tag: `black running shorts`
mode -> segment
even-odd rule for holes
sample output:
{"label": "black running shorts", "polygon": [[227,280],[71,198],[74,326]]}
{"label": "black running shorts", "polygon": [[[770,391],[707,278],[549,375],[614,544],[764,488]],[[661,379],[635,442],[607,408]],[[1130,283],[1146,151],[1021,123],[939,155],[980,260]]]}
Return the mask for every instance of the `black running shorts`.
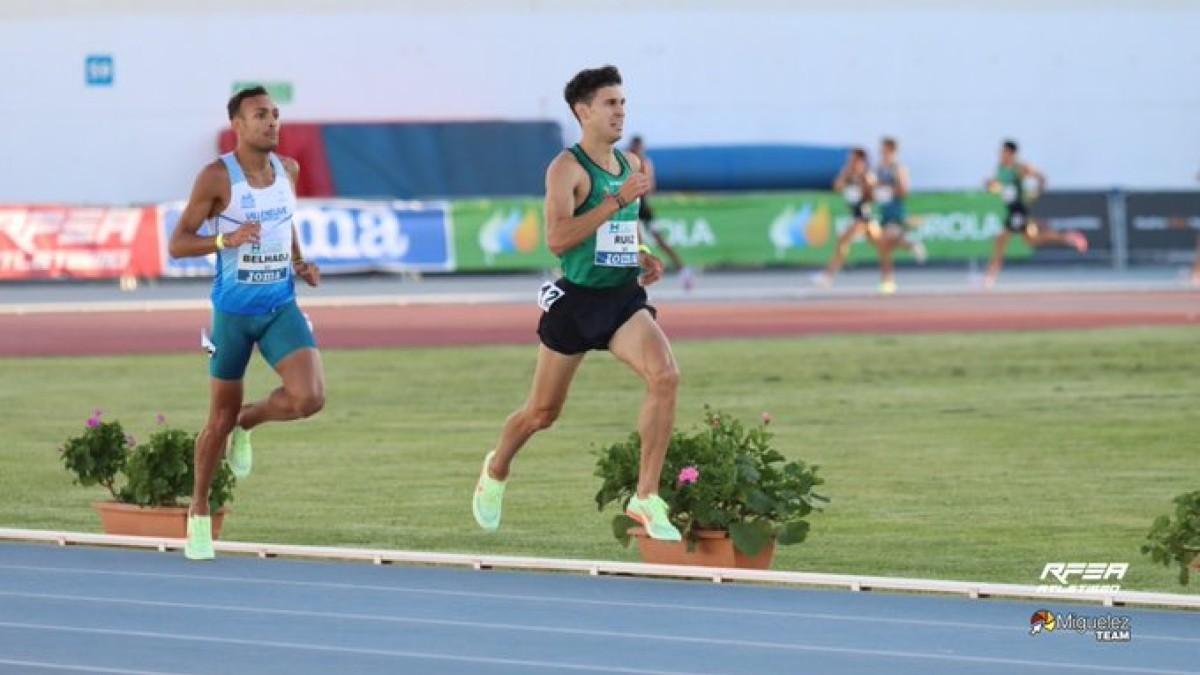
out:
{"label": "black running shorts", "polygon": [[1016,233],[1023,233],[1032,223],[1028,216],[1027,208],[1024,204],[1018,203],[1006,205],[1006,213],[1004,223],[1006,229],[1011,232]]}
{"label": "black running shorts", "polygon": [[620,287],[599,289],[581,286],[563,279],[553,282],[546,282],[539,291],[538,302],[543,311],[537,331],[542,343],[555,352],[569,355],[583,353],[590,350],[605,350],[616,331],[640,310],[646,309],[656,318],[657,310],[648,304],[645,289],[635,281]]}

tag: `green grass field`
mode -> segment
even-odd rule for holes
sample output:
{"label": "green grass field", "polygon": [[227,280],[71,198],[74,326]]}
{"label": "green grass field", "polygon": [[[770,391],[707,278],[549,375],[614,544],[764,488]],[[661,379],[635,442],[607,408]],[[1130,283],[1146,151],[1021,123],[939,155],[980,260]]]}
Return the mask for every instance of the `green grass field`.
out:
{"label": "green grass field", "polygon": [[[1040,333],[845,337],[680,343],[675,347],[684,374],[678,424],[696,425],[706,402],[750,421],[769,410],[782,453],[821,465],[831,506],[815,517],[809,542],[778,551],[776,569],[1036,584],[1046,561],[1131,562],[1124,589],[1181,591],[1173,572],[1153,565],[1137,551],[1155,515],[1168,512],[1174,495],[1199,487],[1197,402],[1200,398],[1199,330],[1183,328]],[[256,432],[256,474],[238,486],[225,537],[240,540],[635,560],[610,537],[609,518],[594,507],[593,447],[622,438],[633,426],[642,389],[634,376],[605,353],[588,357],[557,427],[535,437],[515,466],[501,532],[490,536],[478,531],[470,515],[470,495],[482,455],[494,442],[503,419],[526,395],[534,359],[533,347],[327,351],[328,406],[313,420],[265,427]],[[99,521],[87,504],[104,492],[73,486],[56,449],[98,407],[143,438],[161,411],[173,425],[196,430],[207,412],[207,378],[202,355],[0,360],[0,393],[6,446],[0,454],[0,526],[97,531]],[[275,385],[274,376],[257,360],[248,377],[248,395],[261,395]]]}

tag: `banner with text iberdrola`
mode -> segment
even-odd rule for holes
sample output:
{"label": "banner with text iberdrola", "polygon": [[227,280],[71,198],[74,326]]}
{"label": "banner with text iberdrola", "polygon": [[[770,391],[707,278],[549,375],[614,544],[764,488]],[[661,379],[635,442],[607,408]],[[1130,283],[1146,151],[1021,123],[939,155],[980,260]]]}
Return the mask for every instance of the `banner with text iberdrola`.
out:
{"label": "banner with text iberdrola", "polygon": [[[366,272],[453,271],[454,263],[448,205],[444,202],[430,202],[303,199],[298,202],[294,220],[305,257],[321,266],[322,272],[329,274]],[[162,230],[162,247],[163,275],[171,277],[194,276],[212,276],[215,272],[215,255],[194,258],[172,259],[165,249],[181,215],[185,203],[176,202],[159,205],[159,220]],[[200,230],[201,234],[212,235],[207,222]]]}
{"label": "banner with text iberdrola", "polygon": [[[655,215],[653,227],[690,265],[740,267],[824,264],[832,253],[837,236],[852,223],[844,201],[828,191],[742,194],[657,194],[650,199]],[[457,270],[465,271],[548,269],[557,263],[546,247],[541,199],[458,200],[452,204]],[[1003,207],[998,197],[984,192],[914,193],[906,200],[913,238],[924,240],[932,260],[986,259],[990,255],[995,237],[1003,229]],[[849,261],[872,261],[877,258],[873,247],[860,243],[851,247]],[[1028,257],[1031,249],[1017,236],[1010,240],[1009,255],[1016,258]],[[897,253],[902,260],[910,254]]]}

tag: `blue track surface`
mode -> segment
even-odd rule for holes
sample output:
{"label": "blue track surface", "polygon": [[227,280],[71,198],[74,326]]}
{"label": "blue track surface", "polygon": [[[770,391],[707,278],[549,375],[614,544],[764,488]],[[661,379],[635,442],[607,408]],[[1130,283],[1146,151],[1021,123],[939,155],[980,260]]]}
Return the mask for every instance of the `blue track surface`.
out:
{"label": "blue track surface", "polygon": [[[277,560],[225,556],[210,563],[193,563],[176,553],[0,543],[0,673],[95,672],[120,673],[423,673],[922,673],[1200,672],[1200,614],[1050,603],[1042,607],[1031,603],[622,578]],[[1092,616],[1111,614],[1131,617],[1131,642],[1102,644],[1093,635],[1062,631],[1030,635],[1029,618],[1038,609]]]}

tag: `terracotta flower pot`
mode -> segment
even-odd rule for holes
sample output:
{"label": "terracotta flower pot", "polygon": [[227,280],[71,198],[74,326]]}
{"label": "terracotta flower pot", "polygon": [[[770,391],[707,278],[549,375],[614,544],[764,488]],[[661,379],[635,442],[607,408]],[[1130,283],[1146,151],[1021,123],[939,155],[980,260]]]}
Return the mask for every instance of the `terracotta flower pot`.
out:
{"label": "terracotta flower pot", "polygon": [[[109,534],[155,537],[186,538],[186,521],[188,508],[184,506],[172,507],[144,507],[111,501],[92,502],[93,508],[99,513],[104,531]],[[212,534],[214,539],[218,538],[222,523],[228,509],[223,507],[212,514]]]}
{"label": "terracotta flower pot", "polygon": [[694,550],[688,552],[688,541],[674,542],[656,540],[649,537],[643,528],[637,527],[628,531],[637,541],[642,560],[647,563],[769,570],[772,560],[776,543],[773,537],[757,555],[749,556],[736,550],[731,539],[726,531],[718,530],[697,530],[696,534],[698,538]]}

